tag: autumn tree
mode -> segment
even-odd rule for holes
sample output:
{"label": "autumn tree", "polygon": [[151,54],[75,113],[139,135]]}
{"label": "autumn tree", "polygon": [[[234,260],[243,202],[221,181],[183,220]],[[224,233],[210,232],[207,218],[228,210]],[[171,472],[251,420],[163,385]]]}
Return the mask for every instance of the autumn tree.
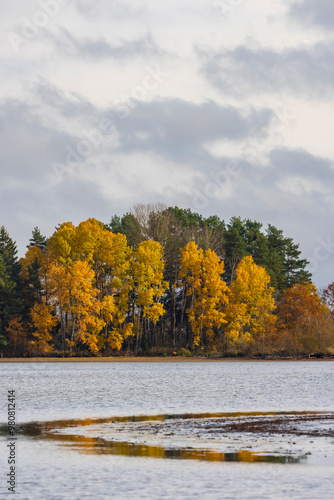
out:
{"label": "autumn tree", "polygon": [[[91,351],[96,352],[107,347],[119,350],[122,346],[124,339],[132,335],[132,323],[128,319],[130,286],[131,248],[128,247],[125,235],[107,230],[103,224],[95,219],[89,219],[82,222],[76,227],[69,223],[62,224],[56,231],[49,240],[47,254],[51,254],[52,266],[52,276],[54,301],[57,305],[60,318],[62,343],[64,347],[65,339],[72,348],[76,341],[88,346]],[[72,286],[76,291],[69,295]],[[77,287],[76,282],[80,283],[81,291]],[[84,310],[80,307],[85,303]]]}
{"label": "autumn tree", "polygon": [[47,247],[49,253],[52,260],[60,263],[63,265],[71,265],[74,259],[73,256],[73,242],[75,235],[75,226],[70,222],[65,222],[59,226],[50,238],[49,238]]}
{"label": "autumn tree", "polygon": [[136,324],[136,353],[140,347],[142,334],[144,331],[144,337],[147,343],[149,341],[150,323],[156,324],[159,319],[164,313],[164,308],[161,300],[168,285],[163,279],[164,265],[162,246],[157,242],[151,240],[147,240],[139,244],[135,252],[133,252],[132,259],[133,297],[133,303],[132,307],[134,320]]}
{"label": "autumn tree", "polygon": [[98,336],[104,325],[104,323],[100,316],[101,305],[97,299],[98,290],[93,285],[94,277],[94,273],[85,261],[78,261],[67,267],[57,263],[52,265],[50,271],[50,278],[53,288],[53,296],[52,303],[59,313],[61,326],[62,340],[63,347],[67,344],[71,351],[76,344],[80,343],[89,348],[90,351],[94,353],[98,352]]}
{"label": "autumn tree", "polygon": [[227,301],[226,283],[221,279],[224,272],[224,264],[219,258],[214,251],[209,249],[203,252],[193,241],[187,244],[181,251],[181,267],[179,275],[180,279],[185,291],[184,298],[189,297],[190,301],[186,311],[193,335],[193,345],[198,346],[203,344],[212,346],[216,335],[220,327],[226,322],[223,308]]}
{"label": "autumn tree", "polygon": [[33,339],[29,343],[31,349],[34,354],[42,355],[46,355],[52,352],[53,348],[53,340],[52,335],[54,327],[57,323],[57,319],[46,304],[42,303],[36,303],[31,310],[31,326]]}
{"label": "autumn tree", "polygon": [[124,340],[133,335],[133,324],[130,317],[130,295],[132,287],[131,262],[132,252],[131,248],[127,245],[127,240],[124,234],[114,234],[105,230],[100,241],[95,258],[96,266],[96,286],[99,291],[99,299],[102,305],[101,314],[105,322],[104,335],[104,339],[109,348],[118,350],[122,347]]}
{"label": "autumn tree", "polygon": [[98,291],[97,297],[101,305],[100,314],[105,323],[103,333],[100,337],[100,349],[106,346],[119,350],[122,346],[124,339],[132,335],[132,322],[127,320],[129,309],[129,298],[131,282],[130,270],[132,249],[127,245],[126,236],[120,233],[114,233],[105,229],[102,223],[94,219],[89,219],[79,224],[76,229],[73,244],[74,250],[73,254],[75,258],[86,261],[94,271],[94,285]]}
{"label": "autumn tree", "polygon": [[334,320],[334,282],[333,282],[330,284],[323,290],[322,297],[325,302],[330,310],[333,318]]}
{"label": "autumn tree", "polygon": [[303,315],[315,315],[320,314],[323,310],[323,304],[317,292],[317,290],[314,284],[296,284],[283,292],[282,297],[277,307],[278,323],[278,327],[285,329],[293,329]]}
{"label": "autumn tree", "polygon": [[60,322],[62,350],[69,346],[70,353],[74,346],[80,344],[87,347],[92,352],[96,354],[99,350],[99,334],[106,323],[101,316],[102,303],[97,298],[99,291],[96,286],[96,265],[95,258],[101,235],[103,231],[103,225],[94,219],[90,219],[75,227],[70,221],[60,225],[48,241],[47,250],[51,260],[49,267],[49,280],[52,296],[50,301],[56,309]]}
{"label": "autumn tree", "polygon": [[319,351],[323,352],[328,348],[334,347],[334,323],[328,307],[323,301],[319,295],[317,289],[314,284],[304,283],[306,284],[296,284],[283,292],[282,297],[277,307],[276,313],[278,318],[278,327],[280,331],[283,346],[289,351],[310,353]]}
{"label": "autumn tree", "polygon": [[240,262],[236,270],[236,277],[229,289],[229,301],[226,308],[226,319],[228,322],[225,332],[230,341],[234,343],[240,340],[250,341],[256,339],[265,337],[268,326],[276,319],[272,314],[275,305],[273,295],[273,288],[269,286],[270,281],[270,277],[264,268],[255,264],[252,256],[246,256]]}

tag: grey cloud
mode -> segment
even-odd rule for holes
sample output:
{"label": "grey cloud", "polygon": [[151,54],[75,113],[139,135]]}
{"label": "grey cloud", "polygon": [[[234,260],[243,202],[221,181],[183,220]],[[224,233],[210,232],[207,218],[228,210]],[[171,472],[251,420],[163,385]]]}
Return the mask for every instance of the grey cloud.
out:
{"label": "grey cloud", "polygon": [[[251,192],[246,196],[247,186],[252,186],[251,191],[257,194],[258,200],[267,199],[269,203],[264,212],[277,210],[274,200],[278,198],[286,200],[279,210],[285,212],[292,206],[304,207],[310,203],[318,209],[327,204],[325,193],[330,194],[334,179],[334,165],[330,160],[313,155],[302,149],[294,150],[282,148],[272,150],[268,155],[267,167],[260,166],[253,162],[244,161],[240,163],[242,174],[238,179],[240,186],[244,186],[245,192],[241,198],[247,202],[251,197]],[[332,211],[332,207],[328,205],[327,210]],[[269,206],[273,200],[273,207]]]}
{"label": "grey cloud", "polygon": [[297,150],[275,149],[270,154],[270,158],[274,171],[273,175],[277,178],[281,177],[284,174],[289,174],[301,176],[305,179],[313,181],[320,181],[324,187],[328,187],[334,185],[334,171],[333,164],[329,160],[317,157],[303,150]]}
{"label": "grey cloud", "polygon": [[53,116],[60,116],[67,120],[75,119],[79,118],[84,125],[88,123],[95,123],[100,112],[90,101],[84,98],[81,94],[74,92],[68,92],[66,93],[45,79],[41,79],[31,86],[31,100],[37,102],[37,108],[40,112],[45,114],[47,108],[52,109]]}
{"label": "grey cloud", "polygon": [[333,0],[303,0],[293,4],[290,9],[289,14],[291,16],[295,19],[304,24],[318,26],[329,30],[333,29],[334,25],[334,4]]}
{"label": "grey cloud", "polygon": [[50,206],[62,206],[62,220],[57,222],[63,222],[66,218],[76,223],[93,216],[99,220],[108,221],[110,216],[117,208],[103,198],[95,184],[82,179],[75,178],[71,179],[67,179],[65,183],[55,186],[50,192]]}
{"label": "grey cloud", "polygon": [[54,114],[59,114],[68,119],[79,117],[83,122],[87,122],[89,120],[93,121],[98,116],[98,111],[95,106],[81,95],[77,93],[66,94],[48,81],[44,79],[40,79],[31,89],[32,95],[38,102],[41,109],[46,106],[47,106],[53,109]]}
{"label": "grey cloud", "polygon": [[7,179],[15,179],[16,184],[23,183],[33,185],[49,174],[51,169],[51,163],[50,158],[59,158],[59,151],[64,151],[67,144],[73,143],[73,137],[65,132],[57,130],[42,123],[38,112],[34,106],[23,103],[19,101],[9,100],[4,103],[0,110],[0,146],[2,153],[1,175],[3,183]]}
{"label": "grey cloud", "polygon": [[242,97],[246,93],[266,94],[279,93],[286,91],[299,95],[300,93],[319,98],[332,96],[334,88],[334,48],[333,44],[320,43],[310,47],[303,46],[278,52],[271,49],[260,48],[255,50],[244,46],[240,46],[233,50],[223,50],[214,54],[203,51],[198,51],[202,64],[201,71],[211,83],[223,92]]}
{"label": "grey cloud", "polygon": [[109,15],[113,17],[117,17],[132,16],[137,15],[144,11],[144,6],[142,0],[137,0],[135,5],[129,0],[96,0],[93,2],[90,0],[75,0],[76,7],[78,11],[81,15],[92,17],[97,17],[102,14],[104,18]]}
{"label": "grey cloud", "polygon": [[272,115],[270,109],[249,110],[247,114],[231,106],[223,107],[213,102],[197,104],[175,99],[167,99],[148,103],[138,102],[129,112],[128,116],[122,120],[118,114],[112,111],[110,114],[120,134],[121,146],[123,151],[151,151],[167,158],[180,161],[208,159],[209,155],[203,147],[204,143],[220,139],[236,140],[254,135],[269,125]]}
{"label": "grey cloud", "polygon": [[[326,207],[327,212],[333,212],[333,209],[324,193],[331,193],[331,187],[334,182],[334,166],[328,159],[315,156],[303,150],[275,149],[269,153],[266,166],[259,165],[244,158],[237,161],[238,168],[236,175],[231,175],[227,177],[221,176],[221,185],[226,188],[225,179],[230,189],[226,191],[235,211],[236,207],[241,211],[252,213],[255,209],[265,214],[272,213],[271,221],[276,220],[278,212],[288,217],[293,216],[294,210],[300,210],[306,206],[316,206],[318,210],[322,207]],[[298,184],[291,186],[291,189],[286,189],[283,181],[291,179],[300,179],[302,188],[294,192],[294,187],[299,188]],[[310,189],[305,192],[303,188],[307,182]],[[196,188],[201,191],[201,183],[197,181]],[[213,177],[207,174],[208,183]],[[225,158],[225,165],[230,159]],[[217,175],[219,172],[214,171]]]}
{"label": "grey cloud", "polygon": [[118,39],[113,42],[107,41],[104,37],[96,38],[83,37],[81,38],[76,37],[65,28],[60,28],[57,33],[46,30],[43,31],[42,38],[51,41],[56,51],[60,51],[72,57],[87,58],[96,61],[107,58],[122,59],[143,56],[147,57],[154,56],[161,56],[165,53],[157,46],[150,33],[138,38],[130,40],[124,39]]}
{"label": "grey cloud", "polygon": [[[63,162],[66,155],[66,147],[74,148],[85,136],[82,131],[97,130],[102,119],[109,119],[118,134],[119,146],[109,146],[106,137],[99,149],[104,154],[113,154],[116,150],[125,154],[140,152],[152,153],[167,159],[198,166],[218,163],[206,149],[204,144],[217,140],[235,141],[256,136],[260,133],[265,133],[274,117],[273,112],[267,108],[242,110],[232,106],[221,106],[212,101],[201,104],[193,103],[178,99],[162,99],[154,101],[129,101],[110,109],[100,110],[78,95],[67,95],[46,81],[41,81],[34,89],[34,98],[39,101],[38,113],[32,118],[32,109],[29,108],[29,123],[33,121],[39,140],[45,136],[47,125],[41,126],[37,116],[43,114],[47,123],[58,117],[58,129],[53,131],[55,143],[52,147],[53,161]],[[22,121],[20,115],[22,108],[18,107],[13,117],[14,123]],[[65,119],[66,129],[62,132],[60,126]],[[72,133],[67,132],[72,125]],[[218,159],[219,164],[225,159]],[[50,117],[47,121],[46,114]]]}

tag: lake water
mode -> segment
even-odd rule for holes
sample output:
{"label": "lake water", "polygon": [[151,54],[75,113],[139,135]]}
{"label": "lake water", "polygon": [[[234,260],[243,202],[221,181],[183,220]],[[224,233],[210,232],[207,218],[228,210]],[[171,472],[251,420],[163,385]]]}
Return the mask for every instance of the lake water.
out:
{"label": "lake water", "polygon": [[[332,499],[334,470],[334,426],[331,419],[319,422],[313,418],[314,412],[334,413],[334,363],[330,361],[262,362],[173,362],[63,363],[0,363],[1,397],[1,469],[0,486],[1,498],[10,498],[6,483],[8,430],[5,425],[7,410],[7,392],[14,389],[16,397],[16,417],[19,428],[16,444],[16,499],[23,499],[185,499],[189,498],[208,499]],[[283,432],[277,434],[245,431],[229,432],[221,425],[246,421],[255,424],[259,418],[266,421],[280,414],[285,418],[297,419],[300,412],[311,412],[310,420],[293,423],[294,435]],[[318,425],[320,435],[311,435]]]}

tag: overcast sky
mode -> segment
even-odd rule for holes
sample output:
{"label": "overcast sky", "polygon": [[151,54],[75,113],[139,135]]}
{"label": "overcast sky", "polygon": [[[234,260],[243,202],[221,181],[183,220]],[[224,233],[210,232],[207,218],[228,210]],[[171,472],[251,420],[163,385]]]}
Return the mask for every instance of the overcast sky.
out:
{"label": "overcast sky", "polygon": [[304,257],[310,260],[315,283],[323,287],[334,280],[334,164],[334,112],[334,0],[328,0],[167,0],[11,0],[0,0],[1,11],[0,78],[1,103],[0,114],[1,181],[0,188],[0,225],[4,224],[22,254],[36,225],[49,237],[58,223],[71,220],[75,225],[91,216],[108,223],[112,215],[126,213],[136,203],[160,202],[191,209],[206,216],[216,214],[227,222],[234,215],[275,225],[300,245]]}

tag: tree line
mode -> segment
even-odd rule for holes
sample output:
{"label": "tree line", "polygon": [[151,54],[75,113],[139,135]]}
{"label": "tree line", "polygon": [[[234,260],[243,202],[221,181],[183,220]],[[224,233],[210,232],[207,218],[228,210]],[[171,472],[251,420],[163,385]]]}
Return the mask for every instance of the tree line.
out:
{"label": "tree line", "polygon": [[215,216],[205,217],[190,210],[159,205],[138,205],[121,217],[113,216],[108,224],[90,218],[76,226],[69,222],[61,223],[49,239],[42,235],[37,227],[33,231],[24,258],[18,259],[16,245],[3,226],[0,230],[0,342],[2,356],[153,354],[265,355],[334,354],[334,283],[320,294],[312,282],[312,275],[306,270],[308,262],[302,258],[299,245],[283,235],[282,231],[269,224],[265,231],[261,223],[234,217],[227,223]]}

